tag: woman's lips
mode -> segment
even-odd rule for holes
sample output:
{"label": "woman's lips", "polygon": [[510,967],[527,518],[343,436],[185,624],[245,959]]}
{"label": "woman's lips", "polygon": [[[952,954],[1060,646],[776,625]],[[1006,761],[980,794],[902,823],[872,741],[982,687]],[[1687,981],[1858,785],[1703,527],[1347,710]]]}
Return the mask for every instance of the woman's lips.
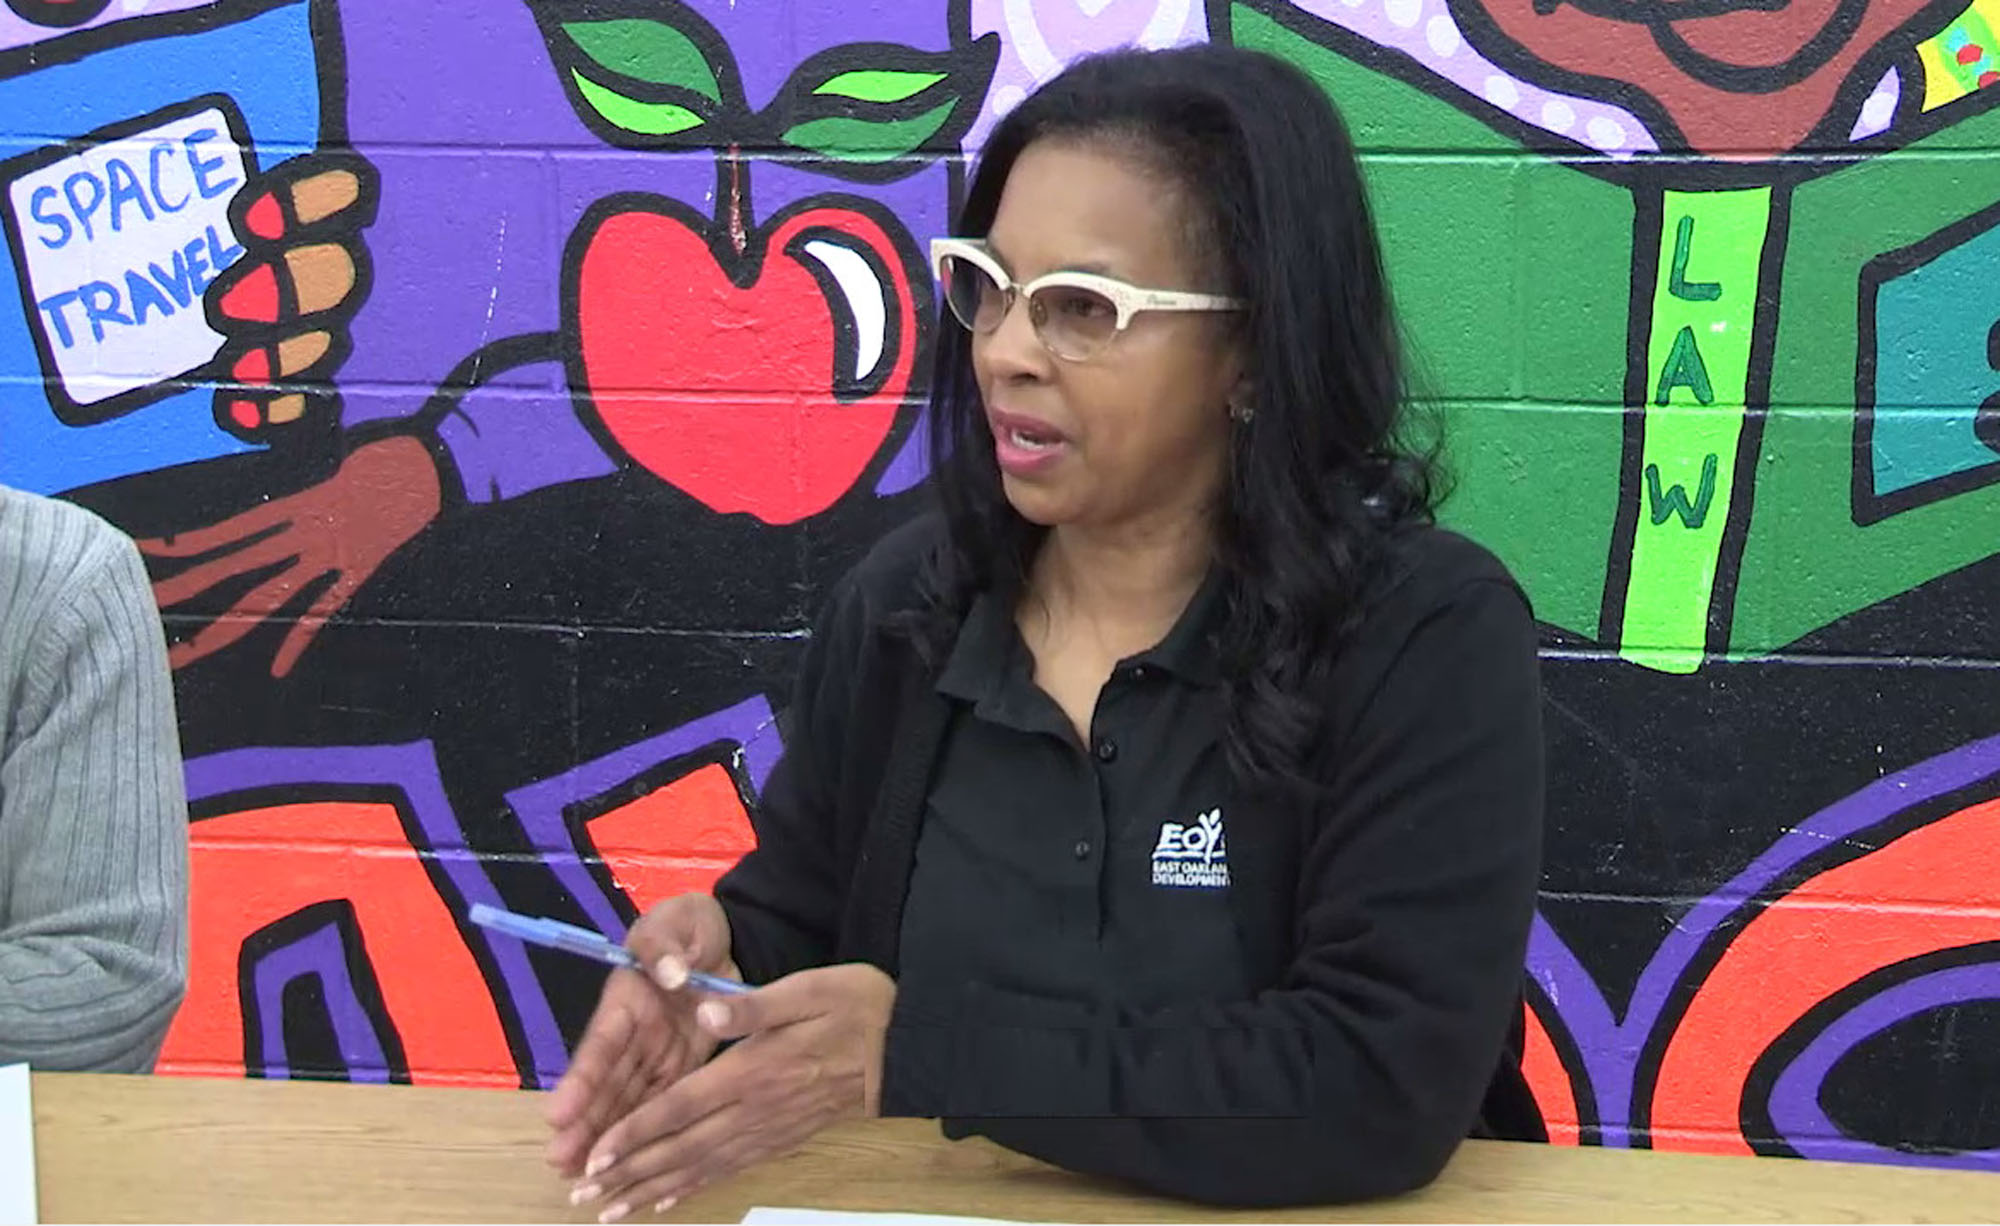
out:
{"label": "woman's lips", "polygon": [[1034,476],[1056,463],[1069,448],[1069,441],[1061,432],[1038,418],[1002,410],[989,410],[988,420],[995,442],[996,459],[1003,472],[1016,477]]}

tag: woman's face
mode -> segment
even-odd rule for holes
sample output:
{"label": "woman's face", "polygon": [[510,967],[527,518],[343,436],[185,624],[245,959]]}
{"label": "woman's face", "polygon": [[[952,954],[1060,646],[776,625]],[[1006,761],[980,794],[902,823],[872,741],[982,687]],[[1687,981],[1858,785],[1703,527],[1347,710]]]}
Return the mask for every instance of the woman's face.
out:
{"label": "woman's face", "polygon": [[[1207,510],[1218,496],[1225,476],[1231,425],[1226,404],[1242,372],[1225,313],[1142,312],[1099,353],[1082,362],[1057,358],[1037,339],[1026,302],[1017,300],[996,331],[972,336],[972,359],[1010,503],[1029,521],[1046,526],[1135,526]],[[1131,158],[1098,145],[1046,140],[1029,145],[1010,170],[987,241],[991,252],[1018,285],[1056,270],[1092,272],[1150,289],[1221,293],[1191,245],[1186,200],[1156,173],[1148,173]]]}

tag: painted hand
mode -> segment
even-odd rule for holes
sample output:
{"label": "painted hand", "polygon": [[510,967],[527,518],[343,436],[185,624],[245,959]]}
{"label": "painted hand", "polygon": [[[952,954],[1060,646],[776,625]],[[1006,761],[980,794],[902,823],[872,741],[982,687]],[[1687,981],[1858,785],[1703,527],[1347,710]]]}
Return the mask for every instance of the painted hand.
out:
{"label": "painted hand", "polygon": [[615,1222],[643,1205],[661,1212],[694,1191],[760,1161],[790,1152],[830,1123],[878,1114],[885,1038],[896,994],[896,983],[873,965],[849,964],[801,971],[743,996],[701,1000],[697,1024],[715,1039],[743,1039],[710,1063],[643,1101],[603,1131],[572,1199],[605,1204],[599,1221]]}
{"label": "painted hand", "polygon": [[628,1118],[642,1103],[666,1092],[709,1059],[718,1044],[716,1036],[698,1026],[694,1012],[704,996],[681,988],[690,968],[734,978],[740,977],[730,957],[731,936],[723,909],[707,894],[685,894],[656,905],[633,926],[626,944],[654,978],[624,969],[613,972],[567,1070],[549,1098],[545,1116],[553,1132],[546,1159],[566,1176],[575,1177],[585,1170],[585,1159],[611,1127]]}
{"label": "painted hand", "polygon": [[324,483],[264,504],[208,528],[138,543],[142,552],[155,559],[197,559],[193,564],[155,582],[155,601],[166,611],[231,581],[277,568],[186,640],[169,649],[170,664],[178,669],[232,645],[315,586],[318,590],[273,657],[271,675],[285,677],[325,623],[390,556],[434,519],[440,508],[440,484],[434,460],[421,441],[397,435],[357,447]]}
{"label": "painted hand", "polygon": [[352,349],[346,324],[367,296],[370,263],[359,232],[375,218],[377,174],[369,163],[351,155],[315,154],[286,161],[247,185],[234,202],[230,214],[235,237],[247,252],[210,286],[204,298],[208,323],[226,339],[214,363],[222,378],[215,394],[215,416],[222,428],[251,441],[267,441],[277,432],[337,413],[337,397],[327,380]]}

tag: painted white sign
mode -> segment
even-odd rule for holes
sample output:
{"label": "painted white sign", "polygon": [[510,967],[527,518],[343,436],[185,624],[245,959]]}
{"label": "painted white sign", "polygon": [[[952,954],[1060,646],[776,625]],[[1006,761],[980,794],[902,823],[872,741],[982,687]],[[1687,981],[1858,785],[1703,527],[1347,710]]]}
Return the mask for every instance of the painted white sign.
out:
{"label": "painted white sign", "polygon": [[20,175],[8,187],[9,220],[44,356],[71,406],[93,406],[196,370],[212,360],[223,340],[205,321],[201,294],[218,273],[240,257],[225,211],[250,174],[221,103],[212,102],[174,119],[89,146]]}

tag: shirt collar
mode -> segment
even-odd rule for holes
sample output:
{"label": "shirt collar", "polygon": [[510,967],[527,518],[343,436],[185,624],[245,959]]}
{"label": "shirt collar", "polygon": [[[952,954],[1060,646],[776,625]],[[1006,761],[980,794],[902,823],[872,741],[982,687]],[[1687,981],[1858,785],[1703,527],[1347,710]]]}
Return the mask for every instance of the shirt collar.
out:
{"label": "shirt collar", "polygon": [[983,700],[997,689],[1018,634],[1000,601],[989,591],[982,591],[976,597],[963,622],[936,687],[940,693],[972,702]]}
{"label": "shirt collar", "polygon": [[[1029,668],[1025,647],[1010,611],[994,593],[986,590],[975,598],[935,688],[945,695],[990,708],[1003,702],[1005,689],[1003,682],[1012,667]],[[1221,568],[1213,565],[1168,634],[1154,647],[1121,663],[1119,667],[1144,666],[1160,668],[1196,685],[1217,685],[1222,678],[1215,639],[1221,628],[1224,583]]]}
{"label": "shirt collar", "polygon": [[1033,663],[1005,602],[989,591],[976,596],[936,685],[938,693],[970,703],[980,718],[1025,730],[1042,726],[1033,699]]}

